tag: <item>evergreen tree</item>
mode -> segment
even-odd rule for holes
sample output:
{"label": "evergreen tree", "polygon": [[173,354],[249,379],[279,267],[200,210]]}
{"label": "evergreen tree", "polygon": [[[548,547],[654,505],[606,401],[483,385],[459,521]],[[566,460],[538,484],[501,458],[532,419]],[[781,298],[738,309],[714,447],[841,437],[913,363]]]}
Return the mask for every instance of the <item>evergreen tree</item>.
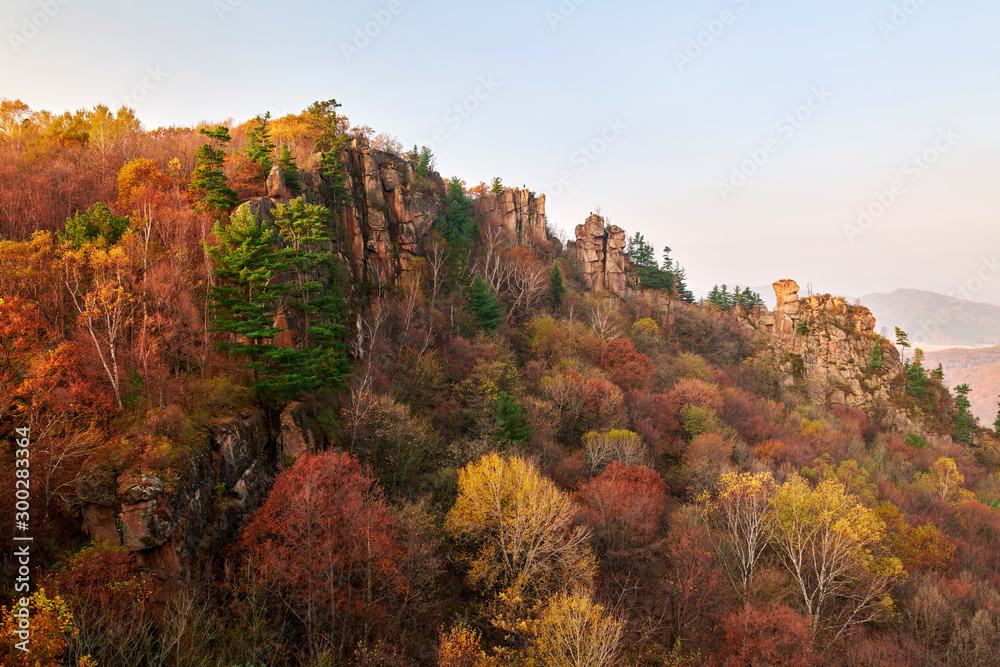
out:
{"label": "evergreen tree", "polygon": [[882,337],[875,333],[875,342],[870,354],[868,366],[870,370],[879,371],[884,368]]}
{"label": "evergreen tree", "polygon": [[501,309],[496,296],[492,293],[484,280],[477,275],[470,286],[470,307],[486,330],[494,330],[498,327],[501,316]]}
{"label": "evergreen tree", "polygon": [[687,303],[693,304],[695,300],[694,296],[687,286],[686,281],[686,270],[682,267],[675,264],[674,275],[677,282],[677,291],[681,300]]}
{"label": "evergreen tree", "polygon": [[275,150],[275,145],[271,139],[268,123],[270,116],[270,111],[261,116],[257,115],[256,124],[247,132],[247,142],[245,153],[248,158],[258,165],[260,177],[266,179],[270,172],[274,163],[273,157]]}
{"label": "evergreen tree", "polygon": [[[661,268],[656,259],[654,247],[646,242],[642,234],[637,232],[634,236],[628,238],[626,251],[639,279],[640,285],[649,289],[664,289],[670,291],[673,287],[673,275],[669,266]],[[666,258],[669,262],[669,248],[665,248]]]}
{"label": "evergreen tree", "polygon": [[282,146],[277,164],[287,187],[292,194],[297,196],[302,193],[302,182],[299,170],[287,144]]}
{"label": "evergreen tree", "polygon": [[128,217],[116,217],[109,208],[101,202],[96,202],[87,212],[78,212],[66,221],[65,232],[58,232],[59,239],[71,243],[76,249],[88,243],[93,243],[106,247],[116,244],[129,228],[130,222]]}
{"label": "evergreen tree", "polygon": [[339,389],[349,372],[345,345],[344,302],[340,290],[340,282],[328,228],[329,210],[323,207],[309,204],[297,197],[286,206],[278,206],[274,212],[275,224],[288,256],[288,269],[293,279],[286,302],[287,306],[296,310],[301,316],[303,333],[296,347],[307,352],[302,358],[304,390]]}
{"label": "evergreen tree", "polygon": [[214,129],[200,128],[199,133],[208,136],[210,141],[200,146],[196,152],[198,163],[193,174],[189,190],[198,197],[197,208],[219,219],[233,209],[238,201],[238,194],[227,185],[228,180],[224,173],[225,151],[224,147],[230,140],[228,128],[223,125],[218,125]]}
{"label": "evergreen tree", "polygon": [[310,129],[316,141],[316,149],[322,153],[319,165],[325,188],[327,203],[332,210],[348,202],[347,178],[341,158],[346,139],[338,127],[338,116],[335,110],[341,106],[334,98],[330,100],[314,102],[307,110]]}
{"label": "evergreen tree", "polygon": [[963,384],[954,388],[956,393],[955,402],[958,409],[955,420],[955,434],[956,439],[971,445],[973,438],[973,434],[977,425],[975,417],[971,413],[971,403],[967,397],[971,390],[968,384]]}
{"label": "evergreen tree", "polygon": [[924,352],[920,349],[916,349],[914,355],[914,359],[906,364],[905,371],[908,384],[908,393],[913,396],[919,398],[924,397],[927,392],[926,386],[927,378],[926,370],[922,364],[924,357]]}
{"label": "evergreen tree", "polygon": [[496,177],[492,179],[490,191],[491,193],[499,195],[503,192],[503,188],[502,181],[500,177]]}
{"label": "evergreen tree", "polygon": [[900,347],[902,360],[905,362],[905,351],[910,345],[908,338],[908,334],[899,327],[895,327],[896,345]]}
{"label": "evergreen tree", "polygon": [[938,383],[942,384],[944,380],[944,370],[942,364],[938,363],[940,364],[931,372],[931,379]]}
{"label": "evergreen tree", "polygon": [[433,154],[430,148],[424,146],[420,148],[416,172],[418,177],[423,178],[427,178],[432,170]]}
{"label": "evergreen tree", "polygon": [[496,435],[501,439],[519,446],[525,446],[533,430],[526,419],[522,405],[515,397],[501,390],[493,401],[494,415],[498,425]]}
{"label": "evergreen tree", "polygon": [[459,243],[463,241],[470,241],[478,235],[478,227],[472,215],[472,203],[466,193],[461,181],[458,177],[452,177],[448,182],[446,190],[446,210],[443,233],[450,243]]}
{"label": "evergreen tree", "polygon": [[[998,412],[993,425],[996,433],[1000,435],[1000,400],[998,400]],[[1000,399],[1000,397],[997,398]]]}
{"label": "evergreen tree", "polygon": [[215,285],[210,288],[209,296],[213,307],[214,323],[213,330],[230,334],[233,339],[219,343],[220,348],[247,358],[247,368],[253,373],[253,386],[260,402],[285,397],[286,378],[272,377],[273,368],[286,360],[287,351],[271,344],[282,330],[274,325],[275,312],[287,290],[286,286],[275,281],[276,276],[287,269],[287,254],[278,251],[277,238],[273,231],[267,229],[245,208],[233,216],[228,225],[216,221],[214,233],[219,245],[209,248],[209,253],[214,262]]}
{"label": "evergreen tree", "polygon": [[558,309],[562,303],[563,297],[566,291],[561,273],[558,266],[558,261],[553,266],[550,276],[551,288],[551,304],[554,309]]}

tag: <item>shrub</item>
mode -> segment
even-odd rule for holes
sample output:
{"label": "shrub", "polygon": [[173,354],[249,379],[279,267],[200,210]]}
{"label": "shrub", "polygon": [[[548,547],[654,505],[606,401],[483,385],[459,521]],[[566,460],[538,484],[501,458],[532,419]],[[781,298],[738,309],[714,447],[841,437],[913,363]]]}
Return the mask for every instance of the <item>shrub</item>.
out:
{"label": "shrub", "polygon": [[580,496],[585,506],[584,516],[596,535],[608,549],[614,550],[647,544],[656,537],[666,505],[666,484],[657,472],[643,466],[629,466],[614,460],[601,475],[581,487]]}
{"label": "shrub", "polygon": [[592,474],[597,474],[613,461],[619,461],[628,466],[642,465],[646,463],[647,455],[646,447],[639,436],[633,432],[625,430],[612,430],[604,433],[590,432],[583,437],[584,451]]}

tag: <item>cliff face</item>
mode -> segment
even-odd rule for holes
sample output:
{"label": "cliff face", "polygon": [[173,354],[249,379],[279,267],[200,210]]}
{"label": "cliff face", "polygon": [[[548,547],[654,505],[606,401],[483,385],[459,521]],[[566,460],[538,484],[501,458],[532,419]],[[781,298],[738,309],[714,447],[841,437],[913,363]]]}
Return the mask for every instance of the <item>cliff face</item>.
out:
{"label": "cliff face", "polygon": [[[799,387],[814,403],[837,404],[868,409],[888,403],[890,396],[889,382],[903,369],[898,352],[893,345],[875,334],[875,319],[867,308],[847,304],[844,298],[822,295],[799,298],[799,287],[793,280],[780,280],[774,284],[777,305],[772,313],[765,307],[755,308],[747,318],[756,328],[771,335],[771,347],[778,354],[782,383],[787,388]],[[880,346],[881,350],[873,355],[882,359],[881,368],[872,365],[873,351]]]}
{"label": "cliff face", "polygon": [[135,554],[143,569],[153,574],[165,590],[190,573],[190,565],[201,554],[216,553],[235,539],[243,519],[261,505],[272,485],[279,459],[288,462],[315,448],[315,439],[304,418],[301,405],[293,403],[281,414],[279,430],[272,432],[262,411],[256,410],[210,426],[198,441],[188,444],[187,463],[179,473],[153,474],[140,468],[126,471],[114,478],[79,487],[84,528],[91,535],[114,545],[123,545]]}
{"label": "cliff face", "polygon": [[501,193],[488,193],[474,202],[474,213],[487,225],[496,225],[503,228],[508,238],[518,245],[529,246],[543,246],[547,241],[545,226],[545,195],[538,195],[526,189],[504,188]]}
{"label": "cliff face", "polygon": [[581,263],[586,288],[588,292],[607,291],[624,298],[632,294],[633,288],[629,270],[630,266],[628,258],[624,251],[626,247],[626,233],[620,228],[613,225],[605,229],[604,218],[592,213],[584,224],[577,226],[575,230],[576,241],[568,243],[568,250],[576,256]]}
{"label": "cliff face", "polygon": [[[444,183],[435,172],[424,179],[419,179],[409,161],[399,155],[371,149],[363,139],[354,139],[341,155],[350,203],[334,211],[333,221],[340,244],[339,249],[350,264],[354,280],[360,282],[368,280],[379,286],[389,286],[408,266],[414,257],[421,255],[430,229],[445,210],[441,195],[444,191]],[[267,180],[268,197],[251,200],[245,204],[256,214],[267,217],[276,204],[288,203],[292,196],[278,168],[274,167]],[[302,172],[303,188],[311,202],[327,205],[323,179],[318,171]],[[319,164],[318,154],[311,162]],[[544,200],[541,209],[544,226]]]}

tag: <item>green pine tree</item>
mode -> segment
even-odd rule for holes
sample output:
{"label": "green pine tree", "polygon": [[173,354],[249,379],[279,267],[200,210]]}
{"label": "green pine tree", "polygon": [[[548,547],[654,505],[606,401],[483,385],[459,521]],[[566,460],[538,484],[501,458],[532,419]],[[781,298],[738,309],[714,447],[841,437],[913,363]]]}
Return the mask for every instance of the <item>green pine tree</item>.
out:
{"label": "green pine tree", "polygon": [[74,247],[78,248],[87,243],[91,243],[107,247],[114,245],[128,231],[130,224],[129,218],[115,216],[109,208],[101,202],[97,202],[85,212],[78,212],[66,221],[65,232],[57,233],[61,240],[71,243]]}
{"label": "green pine tree", "polygon": [[493,401],[494,414],[497,424],[496,434],[500,439],[518,446],[525,446],[533,430],[526,419],[522,405],[515,397],[501,390]]}
{"label": "green pine tree", "polygon": [[350,370],[345,347],[344,302],[340,289],[339,273],[332,248],[333,242],[328,230],[329,210],[324,207],[309,204],[297,197],[286,206],[279,206],[274,210],[275,225],[288,257],[288,272],[292,277],[285,306],[297,311],[302,323],[302,333],[296,346],[307,353],[303,357],[302,381],[303,391],[340,389]]}
{"label": "green pine tree", "polygon": [[448,182],[446,190],[446,213],[444,219],[444,227],[442,231],[448,241],[453,244],[471,241],[478,235],[478,226],[472,214],[472,203],[465,191],[460,179],[453,176]]}
{"label": "green pine tree", "polygon": [[238,194],[227,185],[228,181],[223,170],[226,155],[224,147],[230,140],[228,128],[223,125],[218,125],[214,129],[200,128],[199,133],[208,136],[210,140],[197,149],[196,154],[198,161],[188,189],[198,197],[197,208],[212,215],[217,220],[231,211],[238,202]]}
{"label": "green pine tree", "polygon": [[277,165],[288,189],[293,195],[297,196],[302,193],[302,182],[299,170],[287,144],[283,144],[281,149]]}
{"label": "green pine tree", "polygon": [[558,262],[554,263],[550,274],[551,292],[551,304],[554,309],[557,309],[561,306],[564,295],[566,291],[561,273],[559,269]]}
{"label": "green pine tree", "polygon": [[319,165],[324,184],[327,203],[330,208],[334,209],[344,204],[349,200],[346,174],[341,157],[347,139],[338,127],[338,116],[336,111],[341,105],[334,99],[330,100],[314,102],[307,110],[310,129],[316,140],[316,149],[322,153]]}
{"label": "green pine tree", "polygon": [[416,172],[417,176],[421,178],[427,178],[432,170],[433,154],[430,148],[424,146],[420,148]]}
{"label": "green pine tree", "polygon": [[[1000,400],[998,400],[998,412],[994,422],[994,429],[997,434],[1000,434]],[[1000,397],[997,398],[1000,399]]]}
{"label": "green pine tree", "polygon": [[258,165],[260,178],[266,179],[274,164],[273,156],[275,151],[275,145],[271,139],[268,123],[270,119],[270,111],[261,116],[257,115],[256,124],[247,131],[247,141],[245,153],[250,160]]}
{"label": "green pine tree", "polygon": [[955,426],[955,436],[957,440],[972,445],[973,435],[977,425],[976,419],[971,412],[971,403],[967,397],[971,390],[968,384],[963,384],[954,388],[956,394],[955,401],[957,408],[957,412],[954,424]]}
{"label": "green pine tree", "polygon": [[497,298],[490,290],[487,284],[480,276],[476,276],[470,287],[470,308],[475,313],[483,327],[487,330],[496,330],[499,325],[502,312]]}
{"label": "green pine tree", "polygon": [[491,184],[490,192],[497,195],[502,194],[503,188],[502,181],[500,177],[496,177],[492,179]]}
{"label": "green pine tree", "polygon": [[288,381],[274,372],[277,364],[288,361],[286,351],[273,345],[273,340],[282,330],[274,325],[275,313],[288,287],[275,281],[276,276],[287,269],[287,253],[279,252],[277,235],[262,225],[247,209],[240,209],[225,226],[217,220],[213,232],[219,244],[207,250],[213,261],[216,283],[209,292],[214,317],[213,330],[229,334],[231,338],[218,343],[220,348],[246,359],[246,364],[253,376],[252,385],[260,402],[285,398]]}

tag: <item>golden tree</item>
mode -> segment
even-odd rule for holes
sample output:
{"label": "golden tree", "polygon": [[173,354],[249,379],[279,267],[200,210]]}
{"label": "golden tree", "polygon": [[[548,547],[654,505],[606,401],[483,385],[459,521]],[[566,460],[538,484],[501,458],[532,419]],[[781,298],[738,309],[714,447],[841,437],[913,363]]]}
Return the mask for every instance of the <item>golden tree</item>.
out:
{"label": "golden tree", "polygon": [[532,464],[518,457],[504,457],[494,453],[469,464],[459,472],[459,497],[446,519],[445,529],[465,547],[469,583],[479,590],[498,594],[510,611],[529,601],[542,598],[566,586],[581,584],[590,585],[595,569],[595,559],[587,543],[589,535],[583,527],[573,526],[576,507],[569,495],[562,492]]}
{"label": "golden tree", "polygon": [[533,625],[534,635],[533,651],[542,664],[552,667],[603,667],[617,664],[620,643],[624,633],[623,623],[601,605],[594,602],[588,593],[579,589],[571,593],[562,592],[553,597],[537,622]]}
{"label": "golden tree", "polygon": [[812,618],[814,634],[819,631],[833,631],[836,639],[854,625],[891,616],[894,607],[889,592],[895,582],[905,575],[900,560],[888,553],[885,526],[874,510],[866,507],[846,491],[843,483],[835,479],[822,480],[815,488],[795,473],[770,499],[769,521],[775,543],[784,564],[791,575],[807,614]]}
{"label": "golden tree", "polygon": [[718,553],[728,553],[727,571],[735,587],[745,595],[750,590],[755,567],[768,545],[772,534],[772,523],[767,520],[768,503],[775,489],[775,483],[771,473],[726,473],[716,485],[714,498],[706,492],[699,499],[708,526],[713,529],[713,535]]}

